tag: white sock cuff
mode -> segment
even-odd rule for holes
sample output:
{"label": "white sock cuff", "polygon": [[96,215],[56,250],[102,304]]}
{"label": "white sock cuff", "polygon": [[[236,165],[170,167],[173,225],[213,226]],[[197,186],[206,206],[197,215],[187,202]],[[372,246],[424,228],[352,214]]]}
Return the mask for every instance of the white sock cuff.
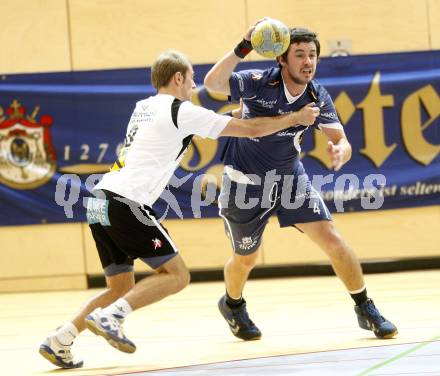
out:
{"label": "white sock cuff", "polygon": [[76,337],[79,335],[79,332],[75,325],[71,322],[67,322],[64,326],[70,333]]}
{"label": "white sock cuff", "polygon": [[361,292],[366,289],[366,288],[365,284],[363,287],[357,290],[351,291],[348,292],[351,294],[357,294]]}
{"label": "white sock cuff", "polygon": [[132,312],[133,310],[129,303],[123,298],[119,298],[114,304],[123,311],[125,315],[126,315]]}
{"label": "white sock cuff", "polygon": [[74,340],[78,335],[79,334],[78,330],[72,322],[67,322],[55,332],[55,336],[60,344],[63,345],[71,345]]}

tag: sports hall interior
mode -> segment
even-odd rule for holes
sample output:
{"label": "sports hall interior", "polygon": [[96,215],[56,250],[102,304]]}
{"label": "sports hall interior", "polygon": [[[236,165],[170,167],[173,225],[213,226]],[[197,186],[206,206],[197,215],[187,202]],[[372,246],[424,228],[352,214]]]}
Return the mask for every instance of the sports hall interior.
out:
{"label": "sports hall interior", "polygon": [[[271,2],[260,0],[182,1],[168,0],[0,0],[2,31],[0,35],[0,75],[148,67],[161,52],[168,48],[174,48],[188,54],[193,64],[213,64],[240,41],[248,26],[265,15],[278,19],[291,26],[304,26],[316,31],[320,38],[323,56],[329,56],[336,40],[350,40],[352,55],[431,50],[440,50],[440,0],[313,0],[305,1],[275,0]],[[72,311],[89,292],[90,279],[102,276],[102,271],[87,223],[57,223],[0,227],[0,300],[7,304],[13,312],[22,312],[18,304],[28,309],[27,316],[37,323],[44,315],[44,305],[59,313],[52,317],[53,323],[37,324],[38,336],[68,318],[70,313],[57,307],[63,300],[63,294],[73,294],[66,304]],[[333,215],[337,227],[354,248],[364,265],[399,260],[435,260],[440,266],[440,205],[387,210],[350,212]],[[165,224],[190,270],[196,275],[219,276],[231,249],[220,218],[165,220]],[[270,270],[275,277],[277,268],[285,273],[290,266],[329,265],[326,255],[301,233],[279,228],[276,218],[271,218],[265,233],[258,268]],[[435,307],[440,308],[440,270],[389,274],[383,280],[397,288],[417,280],[429,283]],[[341,283],[323,276],[305,280],[304,284],[317,293],[321,287],[324,292],[333,287],[340,292],[336,300],[346,301]],[[166,320],[179,320],[179,311],[184,310],[186,291],[161,305]],[[258,280],[254,282],[268,294],[291,282],[294,296],[304,287],[294,278],[272,285],[273,280]],[[204,284],[190,285],[200,307],[207,298],[215,309],[216,299],[223,289],[219,279],[216,296],[210,296]],[[147,324],[145,330],[150,332],[150,350],[166,351],[165,338],[173,340],[169,332],[158,343],[153,340],[161,337],[160,321],[156,325],[152,330]],[[389,295],[380,292],[383,285],[379,275],[366,276],[383,301]],[[76,371],[71,374],[115,374],[121,370],[99,368],[104,362],[97,366],[100,370]],[[264,344],[267,354],[288,353],[287,349],[278,349],[275,341]],[[308,336],[300,337],[309,351],[325,350],[321,344],[315,345]],[[222,357],[212,353],[198,363],[237,359],[239,356]],[[41,359],[32,359],[41,374],[52,368]],[[180,352],[169,366],[189,365]],[[0,314],[1,330],[6,337],[9,317]],[[41,302],[35,316],[30,302],[33,298]],[[261,356],[261,352],[244,350],[245,357]],[[255,52],[246,57],[250,61],[263,60]],[[136,264],[135,271],[146,272],[146,265]],[[128,371],[132,371],[129,361],[121,360]],[[288,315],[279,313],[280,320],[288,320]],[[33,374],[27,367],[22,375]],[[413,340],[429,339],[427,334]],[[387,309],[395,314],[397,310],[392,306]],[[0,359],[9,353],[1,350]],[[347,340],[347,333],[343,333],[341,341]],[[332,312],[337,316],[342,307]],[[163,361],[156,368],[165,368]],[[176,318],[170,313],[176,308]],[[204,346],[211,346],[203,338]],[[421,282],[420,289],[428,288]],[[257,295],[251,288],[250,295]],[[225,349],[217,345],[220,352]],[[149,369],[156,369],[151,363]]]}

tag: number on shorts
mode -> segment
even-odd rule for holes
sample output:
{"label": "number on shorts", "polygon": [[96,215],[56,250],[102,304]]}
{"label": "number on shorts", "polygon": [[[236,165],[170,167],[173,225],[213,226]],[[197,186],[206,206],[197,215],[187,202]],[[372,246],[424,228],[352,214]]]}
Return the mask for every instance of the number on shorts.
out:
{"label": "number on shorts", "polygon": [[313,212],[318,214],[319,216],[321,213],[321,211],[317,202],[315,202],[314,205]]}

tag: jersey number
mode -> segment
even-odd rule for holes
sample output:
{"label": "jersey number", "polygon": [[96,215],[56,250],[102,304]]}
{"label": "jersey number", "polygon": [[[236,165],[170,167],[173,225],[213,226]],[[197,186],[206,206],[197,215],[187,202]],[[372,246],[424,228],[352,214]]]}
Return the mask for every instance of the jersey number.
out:
{"label": "jersey number", "polygon": [[129,132],[125,138],[124,142],[124,146],[122,147],[120,151],[117,159],[113,165],[111,169],[111,171],[117,171],[125,166],[125,160],[128,150],[132,144],[134,140],[134,138],[138,130],[138,126],[134,126]]}

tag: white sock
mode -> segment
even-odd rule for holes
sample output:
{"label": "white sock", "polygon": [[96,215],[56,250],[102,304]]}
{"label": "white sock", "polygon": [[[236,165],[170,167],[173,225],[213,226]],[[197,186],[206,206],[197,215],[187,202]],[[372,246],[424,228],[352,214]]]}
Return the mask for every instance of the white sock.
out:
{"label": "white sock", "polygon": [[71,345],[76,337],[77,337],[79,333],[78,330],[73,323],[69,322],[68,322],[63,325],[63,326],[56,330],[55,335],[55,336],[59,342],[63,345]]}
{"label": "white sock", "polygon": [[123,298],[119,298],[119,299],[110,305],[104,308],[103,311],[104,313],[109,314],[120,316],[121,316],[123,320],[127,315],[133,311],[131,307],[128,302],[124,299]]}

